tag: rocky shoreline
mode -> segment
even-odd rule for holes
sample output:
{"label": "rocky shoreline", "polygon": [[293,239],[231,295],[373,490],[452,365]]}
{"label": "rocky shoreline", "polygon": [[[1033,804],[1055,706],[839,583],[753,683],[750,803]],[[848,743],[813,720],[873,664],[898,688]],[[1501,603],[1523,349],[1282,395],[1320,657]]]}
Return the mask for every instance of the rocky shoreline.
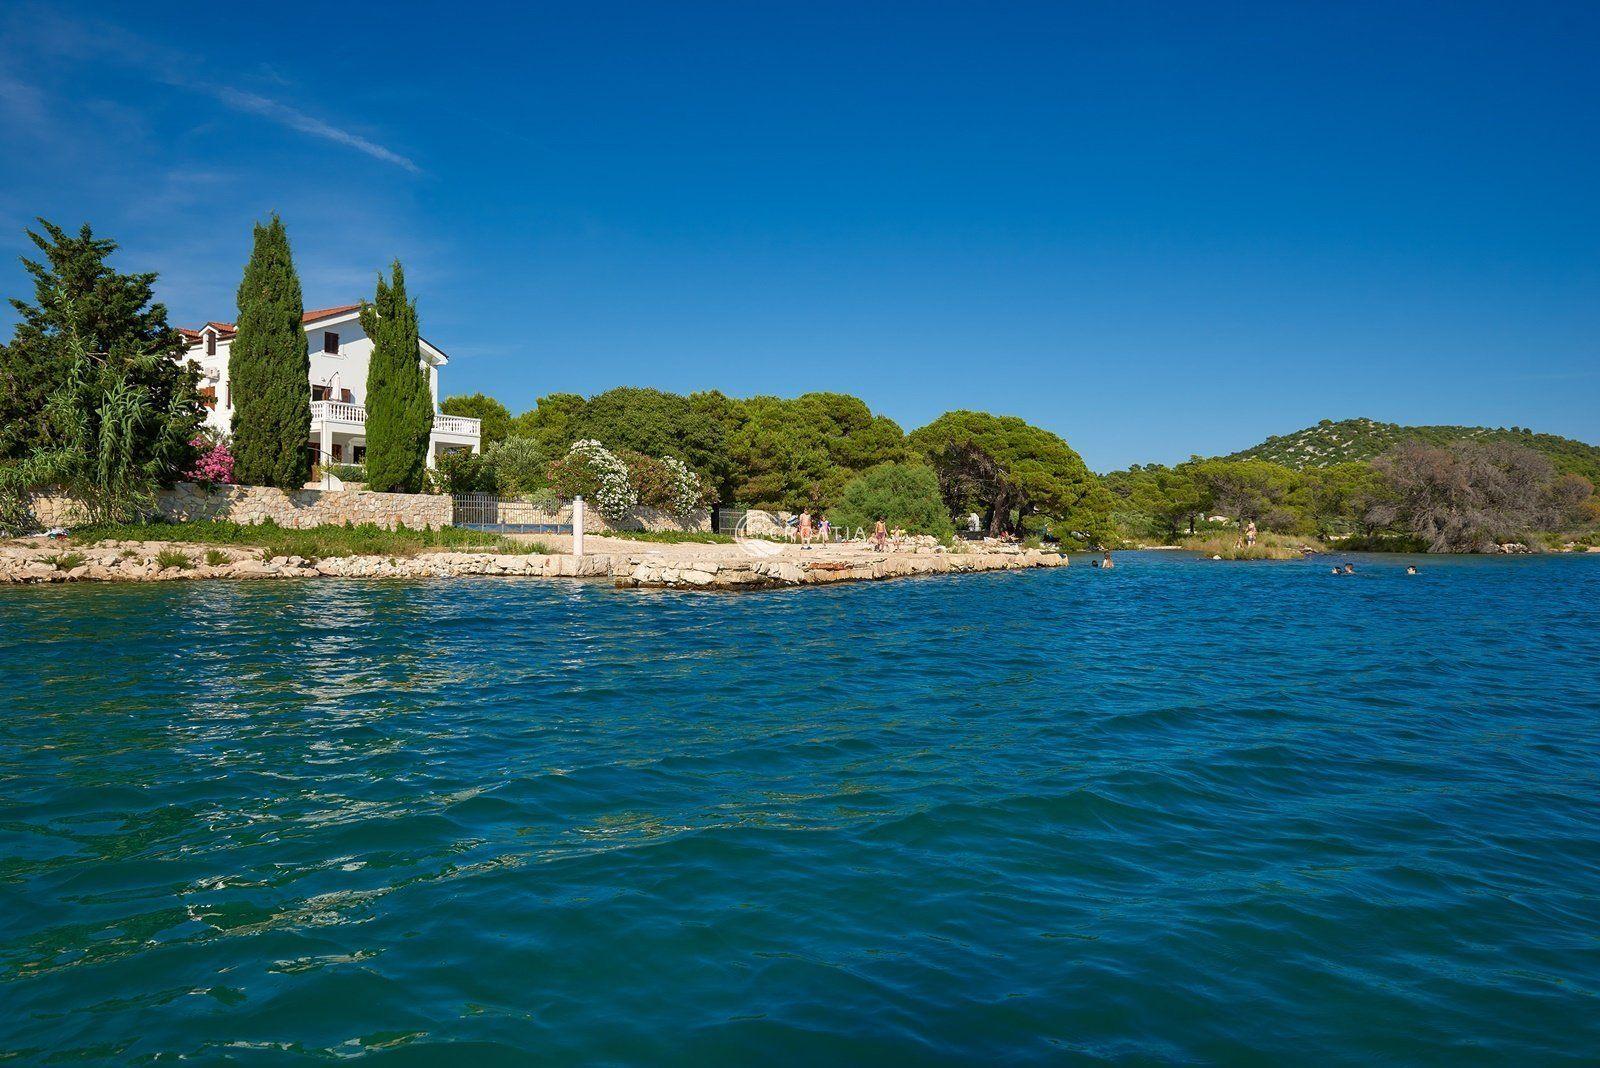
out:
{"label": "rocky shoreline", "polygon": [[169,542],[105,541],[85,548],[52,544],[0,546],[0,585],[76,582],[135,582],[228,579],[342,578],[347,579],[423,579],[483,576],[610,579],[619,588],[754,590],[934,575],[1066,566],[1066,558],[1057,554],[1008,546],[969,552],[915,551],[880,554],[858,549],[828,549],[810,553],[791,548],[769,556],[754,556],[730,545],[673,546],[670,552],[650,548],[592,553],[579,558],[568,554],[508,554],[465,552],[432,552],[406,557],[360,555],[311,560],[296,556],[267,557],[252,548]]}

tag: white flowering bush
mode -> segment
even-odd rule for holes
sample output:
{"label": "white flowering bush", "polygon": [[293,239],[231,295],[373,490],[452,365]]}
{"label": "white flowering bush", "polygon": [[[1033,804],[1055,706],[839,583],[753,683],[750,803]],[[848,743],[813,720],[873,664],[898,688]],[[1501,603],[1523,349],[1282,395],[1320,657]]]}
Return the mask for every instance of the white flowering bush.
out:
{"label": "white flowering bush", "polygon": [[621,520],[639,501],[630,478],[627,464],[596,440],[584,439],[574,443],[564,458],[552,462],[549,469],[549,485],[561,496],[568,499],[581,495],[590,500],[604,517],[611,520]]}
{"label": "white flowering bush", "polygon": [[660,461],[666,470],[668,485],[667,510],[677,516],[684,516],[700,507],[704,501],[704,492],[699,476],[678,458],[666,457]]}

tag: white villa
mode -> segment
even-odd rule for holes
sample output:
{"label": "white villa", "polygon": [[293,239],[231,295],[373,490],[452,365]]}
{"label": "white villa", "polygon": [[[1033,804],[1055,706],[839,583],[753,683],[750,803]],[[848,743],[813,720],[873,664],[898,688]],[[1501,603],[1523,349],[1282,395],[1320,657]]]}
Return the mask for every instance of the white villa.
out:
{"label": "white villa", "polygon": [[[309,445],[315,462],[360,463],[365,458],[365,394],[372,343],[361,328],[358,304],[306,311],[302,320],[310,346],[311,422]],[[209,406],[206,424],[225,433],[230,433],[234,408],[229,373],[229,350],[237,329],[233,323],[209,322],[197,330],[181,330],[189,344],[187,356],[199,364],[202,371],[202,388]],[[423,339],[420,345],[435,409],[428,461],[431,467],[440,455],[457,451],[480,452],[480,423],[479,419],[439,414],[439,369],[449,361],[445,353]]]}

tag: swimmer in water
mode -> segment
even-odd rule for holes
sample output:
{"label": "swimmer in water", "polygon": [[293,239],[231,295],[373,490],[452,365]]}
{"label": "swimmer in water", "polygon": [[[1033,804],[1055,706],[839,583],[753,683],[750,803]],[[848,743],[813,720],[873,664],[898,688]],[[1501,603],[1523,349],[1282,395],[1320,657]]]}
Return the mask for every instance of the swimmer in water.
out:
{"label": "swimmer in water", "polygon": [[1419,572],[1418,568],[1414,565],[1408,565],[1406,569],[1406,575],[1417,575]]}
{"label": "swimmer in water", "polygon": [[1348,563],[1344,565],[1343,572],[1345,574],[1355,574],[1355,569],[1353,564]]}

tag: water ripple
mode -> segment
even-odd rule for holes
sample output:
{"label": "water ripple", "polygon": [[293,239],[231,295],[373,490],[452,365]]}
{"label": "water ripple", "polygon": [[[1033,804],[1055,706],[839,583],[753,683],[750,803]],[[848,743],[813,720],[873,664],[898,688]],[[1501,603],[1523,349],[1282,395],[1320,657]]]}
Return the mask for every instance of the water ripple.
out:
{"label": "water ripple", "polygon": [[379,1058],[407,1063],[735,1063],[1028,1062],[1073,1059],[1208,1061],[1586,1061],[1600,1045],[1600,876],[1600,569],[1594,559],[1429,560],[1415,579],[1383,559],[1336,580],[1319,564],[1226,565],[1171,555],[1131,554],[1118,570],[986,575],[723,598],[520,581],[206,583],[0,590],[0,1057],[97,1061]]}

